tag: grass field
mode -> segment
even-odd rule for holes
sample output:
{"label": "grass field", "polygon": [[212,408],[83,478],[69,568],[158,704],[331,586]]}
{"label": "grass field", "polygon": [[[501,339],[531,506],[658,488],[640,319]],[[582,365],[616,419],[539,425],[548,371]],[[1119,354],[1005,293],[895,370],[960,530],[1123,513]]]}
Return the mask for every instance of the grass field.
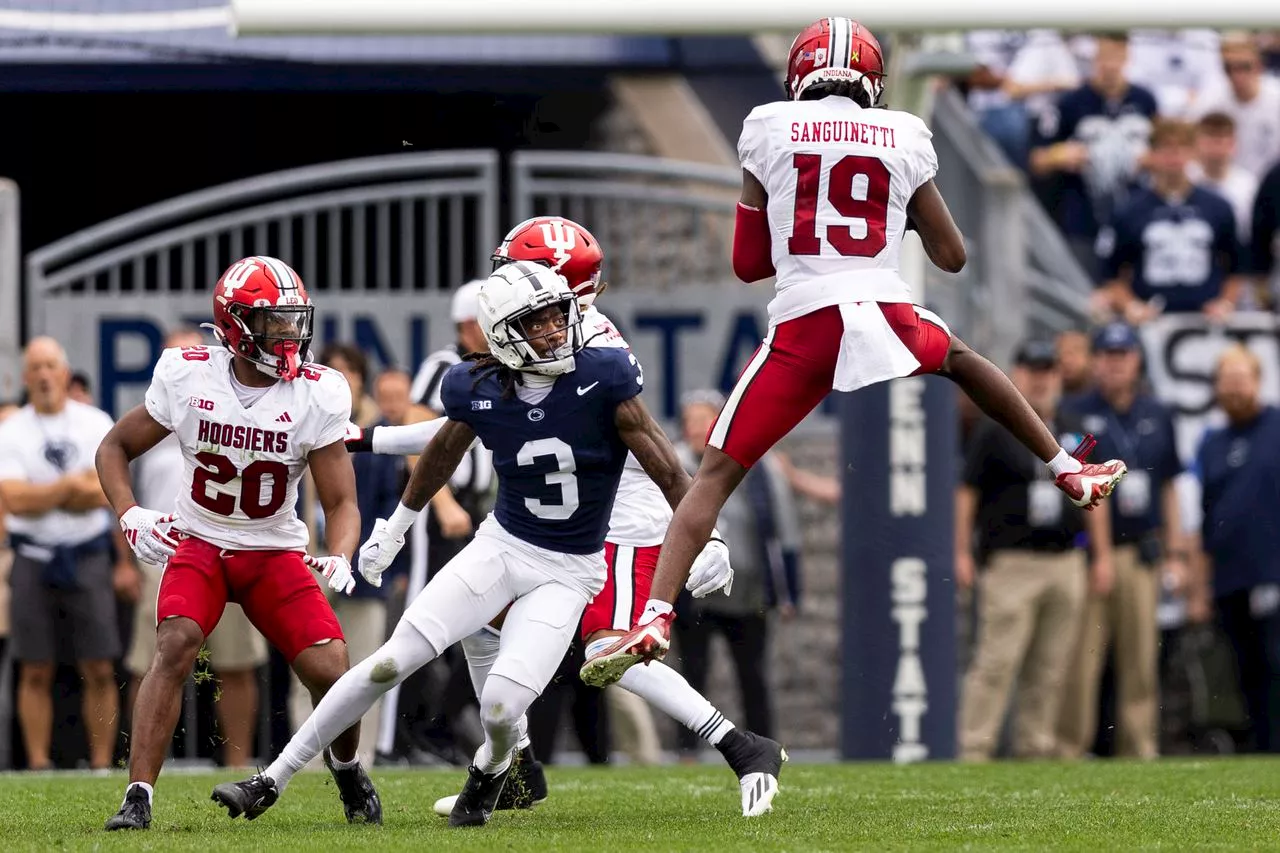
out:
{"label": "grass field", "polygon": [[740,817],[737,786],[726,768],[713,767],[549,769],[551,798],[531,812],[500,813],[482,829],[452,830],[430,811],[435,798],[457,792],[464,776],[460,771],[391,771],[374,773],[386,809],[383,828],[346,826],[327,773],[302,773],[272,810],[254,822],[231,821],[209,799],[210,789],[229,774],[170,775],[162,779],[150,832],[105,834],[101,823],[119,806],[125,777],[0,775],[0,850],[68,849],[198,851],[301,850],[317,853],[358,848],[491,851],[736,850],[760,851],[1001,849],[1118,851],[1137,849],[1202,850],[1280,849],[1280,761],[1257,758],[1149,763],[1095,762],[1077,764],[925,765],[787,765],[773,813],[751,820]]}

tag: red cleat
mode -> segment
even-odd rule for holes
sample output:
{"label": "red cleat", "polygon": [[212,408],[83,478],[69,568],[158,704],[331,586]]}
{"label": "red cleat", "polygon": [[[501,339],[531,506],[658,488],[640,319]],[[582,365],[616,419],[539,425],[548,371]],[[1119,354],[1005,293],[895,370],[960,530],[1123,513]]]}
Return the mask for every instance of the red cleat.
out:
{"label": "red cleat", "polygon": [[586,661],[580,669],[580,678],[586,685],[603,688],[617,682],[629,668],[639,663],[662,659],[669,649],[671,625],[676,615],[672,612],[660,615],[648,623],[634,627],[610,646]]}
{"label": "red cleat", "polygon": [[1058,475],[1054,484],[1068,496],[1076,506],[1092,511],[1100,502],[1111,494],[1117,484],[1127,472],[1127,467],[1123,461],[1113,459],[1101,464],[1086,463],[1088,456],[1097,444],[1096,440],[1092,434],[1086,434],[1077,449],[1070,455],[1082,463],[1082,470],[1075,472]]}

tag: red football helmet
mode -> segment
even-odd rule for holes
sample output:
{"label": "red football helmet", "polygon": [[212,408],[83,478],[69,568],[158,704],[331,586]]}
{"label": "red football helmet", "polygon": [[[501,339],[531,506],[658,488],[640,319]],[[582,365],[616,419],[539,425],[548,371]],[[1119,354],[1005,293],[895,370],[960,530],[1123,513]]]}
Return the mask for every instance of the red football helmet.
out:
{"label": "red football helmet", "polygon": [[834,83],[860,84],[868,102],[861,105],[868,108],[878,104],[883,91],[883,55],[878,41],[870,31],[846,17],[826,17],[810,25],[800,32],[790,48],[785,85],[789,99],[800,100],[807,90],[819,84]]}
{"label": "red football helmet", "polygon": [[585,227],[564,217],[541,216],[529,219],[514,227],[491,256],[494,270],[513,261],[522,260],[540,263],[551,268],[563,276],[576,295],[580,306],[587,309],[604,289],[600,279],[603,255],[598,242]]}
{"label": "red football helmet", "polygon": [[213,303],[214,333],[233,353],[254,363],[263,372],[273,377],[290,381],[297,377],[312,338],[314,309],[298,274],[282,260],[266,256],[253,256],[236,261],[222,275],[215,286]]}

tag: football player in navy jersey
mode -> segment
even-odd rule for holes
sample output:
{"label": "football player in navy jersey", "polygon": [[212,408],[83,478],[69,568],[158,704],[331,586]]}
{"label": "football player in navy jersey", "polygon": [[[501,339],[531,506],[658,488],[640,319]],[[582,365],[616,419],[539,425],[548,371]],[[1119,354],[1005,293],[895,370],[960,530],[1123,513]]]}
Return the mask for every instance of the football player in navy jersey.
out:
{"label": "football player in navy jersey", "polygon": [[1145,321],[1161,312],[1202,312],[1215,318],[1232,313],[1241,294],[1242,280],[1236,276],[1238,253],[1237,231],[1233,210],[1227,201],[1210,190],[1193,185],[1185,173],[1194,153],[1195,129],[1191,124],[1161,119],[1152,131],[1148,158],[1151,186],[1136,190],[1118,211],[1113,224],[1099,232],[1098,247],[1104,285],[1097,295],[1101,304],[1134,325]]}
{"label": "football player in navy jersey", "polygon": [[623,465],[629,449],[674,507],[690,483],[668,439],[638,397],[644,381],[636,359],[625,348],[585,347],[577,298],[559,274],[539,264],[519,261],[499,267],[480,290],[480,317],[491,353],[453,366],[445,376],[441,394],[448,420],[421,456],[400,505],[389,520],[380,519],[360,552],[360,573],[374,586],[404,543],[404,536],[431,495],[441,488],[477,437],[491,450],[499,485],[494,513],[478,527],[475,539],[429,583],[410,605],[387,643],[339,681],[269,768],[245,781],[217,786],[215,798],[251,819],[277,801],[289,779],[388,689],[511,606],[503,624],[501,648],[479,698],[486,739],[478,751],[449,819],[452,827],[487,823],[510,771],[518,735],[516,723],[558,669],[586,605],[605,584],[603,545]]}

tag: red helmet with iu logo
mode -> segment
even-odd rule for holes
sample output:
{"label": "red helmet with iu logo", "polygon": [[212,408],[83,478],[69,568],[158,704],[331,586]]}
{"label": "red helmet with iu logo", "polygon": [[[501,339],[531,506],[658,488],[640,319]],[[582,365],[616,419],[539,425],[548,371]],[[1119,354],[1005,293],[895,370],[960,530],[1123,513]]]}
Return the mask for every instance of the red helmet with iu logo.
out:
{"label": "red helmet with iu logo", "polygon": [[213,303],[214,333],[233,353],[254,363],[263,372],[273,377],[288,380],[296,379],[312,338],[314,309],[298,274],[282,260],[266,256],[253,256],[236,261],[223,274],[215,286]]}
{"label": "red helmet with iu logo", "polygon": [[533,261],[549,267],[563,276],[577,297],[580,306],[585,309],[592,304],[596,296],[605,290],[600,278],[603,255],[598,242],[585,227],[569,219],[551,216],[542,216],[529,219],[514,227],[491,256],[494,270],[515,260]]}
{"label": "red helmet with iu logo", "polygon": [[872,33],[855,21],[842,17],[827,17],[809,25],[795,38],[790,49],[785,85],[789,99],[801,100],[807,91],[821,84],[848,84],[854,99],[867,108],[877,105],[883,92],[883,56],[879,43]]}

